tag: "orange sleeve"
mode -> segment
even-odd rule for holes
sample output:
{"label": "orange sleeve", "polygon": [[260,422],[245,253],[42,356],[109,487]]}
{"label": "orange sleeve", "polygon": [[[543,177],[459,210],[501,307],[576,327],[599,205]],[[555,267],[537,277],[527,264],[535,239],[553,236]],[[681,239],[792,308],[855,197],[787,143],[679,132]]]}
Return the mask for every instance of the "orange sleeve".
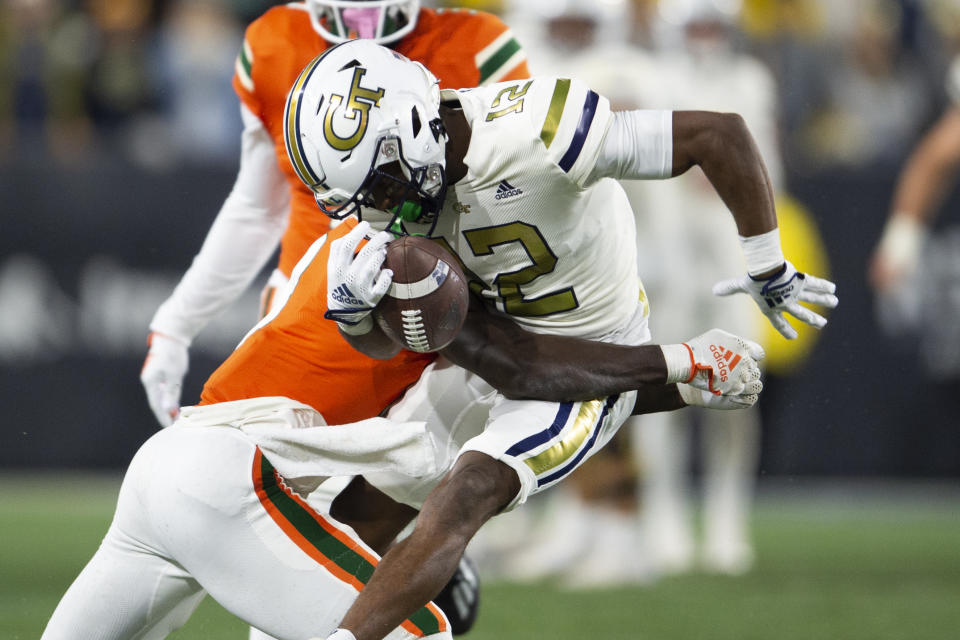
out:
{"label": "orange sleeve", "polygon": [[282,104],[293,80],[307,62],[326,47],[326,43],[313,31],[305,12],[283,5],[271,8],[248,26],[234,67],[233,86],[240,100],[266,122],[277,108],[278,101]]}
{"label": "orange sleeve", "polygon": [[397,45],[397,50],[412,59],[422,62],[439,78],[441,88],[466,88],[502,81],[529,77],[526,61],[526,54],[505,23],[492,14],[457,9],[437,11],[422,9],[417,29]]}
{"label": "orange sleeve", "polygon": [[473,37],[473,47],[476,52],[474,60],[479,72],[479,84],[483,85],[508,80],[529,78],[525,51],[506,24],[495,15],[482,12],[472,13],[468,31]]}

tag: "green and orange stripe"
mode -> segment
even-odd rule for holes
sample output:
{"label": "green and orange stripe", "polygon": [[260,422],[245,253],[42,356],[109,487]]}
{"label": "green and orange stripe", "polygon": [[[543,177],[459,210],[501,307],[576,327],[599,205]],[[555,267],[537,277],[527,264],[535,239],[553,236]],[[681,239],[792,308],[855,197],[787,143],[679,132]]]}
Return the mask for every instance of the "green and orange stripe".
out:
{"label": "green and orange stripe", "polygon": [[498,82],[508,75],[513,69],[526,60],[526,54],[509,29],[499,36],[487,46],[475,55],[475,63],[480,72],[479,85],[486,85]]}
{"label": "green and orange stripe", "polygon": [[[305,553],[341,581],[361,590],[369,580],[378,562],[377,557],[313,509],[301,498],[283,484],[278,473],[258,447],[254,459],[252,479],[255,491],[261,504],[273,520],[290,539]],[[410,633],[420,637],[446,631],[448,627],[445,617],[431,601],[400,625]]]}

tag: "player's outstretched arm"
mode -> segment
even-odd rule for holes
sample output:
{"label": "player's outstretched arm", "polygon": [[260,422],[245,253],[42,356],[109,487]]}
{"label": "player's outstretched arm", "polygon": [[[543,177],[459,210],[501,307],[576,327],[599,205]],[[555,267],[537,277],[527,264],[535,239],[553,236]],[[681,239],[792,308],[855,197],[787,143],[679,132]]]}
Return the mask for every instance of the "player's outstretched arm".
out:
{"label": "player's outstretched arm", "polygon": [[762,159],[753,138],[741,117],[735,114],[694,111],[678,111],[673,113],[673,175],[679,175],[696,164],[701,168],[733,215],[736,222],[747,265],[748,275],[719,282],[714,288],[714,294],[722,296],[741,293],[749,294],[778,331],[789,340],[799,335],[783,315],[788,314],[819,329],[826,324],[827,319],[799,303],[809,303],[831,308],[838,304],[834,283],[799,272],[784,258],[781,250],[772,188]]}
{"label": "player's outstretched arm", "polygon": [[[692,404],[717,408],[742,408],[754,404],[761,389],[758,361],[765,355],[759,345],[716,329],[682,344],[628,346],[526,331],[509,318],[486,311],[482,303],[474,299],[463,328],[453,343],[440,352],[449,360],[479,375],[507,397],[560,402],[591,399],[637,390],[638,396],[634,414],[673,410]],[[680,389],[675,383],[684,383]]]}
{"label": "player's outstretched arm", "polygon": [[758,148],[742,117],[737,114],[701,111],[674,111],[672,115],[673,148],[672,155],[672,176],[681,175],[695,165],[700,167],[732,214],[736,222],[739,235],[743,237],[756,236],[777,229],[773,190]]}

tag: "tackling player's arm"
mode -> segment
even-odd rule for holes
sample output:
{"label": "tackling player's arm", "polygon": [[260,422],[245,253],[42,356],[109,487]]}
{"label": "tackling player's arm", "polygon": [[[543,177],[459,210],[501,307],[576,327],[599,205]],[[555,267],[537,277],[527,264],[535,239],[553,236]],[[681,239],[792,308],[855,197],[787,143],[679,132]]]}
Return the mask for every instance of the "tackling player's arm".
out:
{"label": "tackling player's arm", "polygon": [[676,409],[684,406],[675,385],[667,385],[667,368],[663,352],[658,345],[627,346],[563,336],[540,334],[527,331],[507,317],[490,313],[478,299],[472,297],[470,310],[463,327],[454,342],[440,352],[447,359],[479,375],[507,397],[557,401],[587,400],[635,390],[642,390],[644,411],[651,412]]}
{"label": "tackling player's arm", "polygon": [[[589,400],[632,391],[638,392],[632,414],[662,412],[693,405],[719,409],[737,409],[753,406],[762,388],[758,363],[764,356],[762,347],[716,328],[682,344],[629,346],[527,331],[507,317],[489,312],[480,301],[474,298],[464,326],[452,344],[439,352],[447,359],[477,374],[509,398],[560,402]],[[726,372],[715,366],[714,351],[730,352],[730,362],[737,363]]]}
{"label": "tackling player's arm", "polygon": [[[478,375],[507,397],[557,402],[586,400],[634,391],[638,392],[632,414],[668,411],[692,405],[721,409],[737,409],[753,405],[762,387],[756,362],[763,357],[762,349],[716,329],[685,344],[629,346],[529,332],[507,317],[489,313],[479,300],[471,298],[471,307],[463,327],[451,345],[439,352],[448,360]],[[341,324],[341,333],[353,347],[372,357],[386,358],[397,354],[400,348],[373,322],[366,332],[351,335]],[[730,375],[722,389],[712,366],[707,345],[712,339],[734,348],[742,363],[736,377]]]}

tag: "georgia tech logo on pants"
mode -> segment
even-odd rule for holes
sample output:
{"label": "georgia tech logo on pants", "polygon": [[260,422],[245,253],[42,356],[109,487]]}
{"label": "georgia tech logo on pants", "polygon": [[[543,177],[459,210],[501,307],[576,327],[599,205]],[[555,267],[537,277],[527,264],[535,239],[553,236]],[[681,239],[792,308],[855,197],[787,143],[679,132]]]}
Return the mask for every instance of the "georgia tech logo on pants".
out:
{"label": "georgia tech logo on pants", "polygon": [[384,95],[384,89],[379,87],[375,90],[361,87],[360,82],[366,72],[364,68],[357,66],[354,70],[351,86],[346,105],[342,114],[347,120],[356,120],[359,113],[359,119],[355,130],[351,135],[344,137],[337,134],[334,130],[332,121],[335,114],[343,103],[343,95],[331,94],[324,120],[324,136],[328,144],[337,150],[346,151],[350,150],[357,146],[363,138],[367,129],[370,108],[378,106]]}

